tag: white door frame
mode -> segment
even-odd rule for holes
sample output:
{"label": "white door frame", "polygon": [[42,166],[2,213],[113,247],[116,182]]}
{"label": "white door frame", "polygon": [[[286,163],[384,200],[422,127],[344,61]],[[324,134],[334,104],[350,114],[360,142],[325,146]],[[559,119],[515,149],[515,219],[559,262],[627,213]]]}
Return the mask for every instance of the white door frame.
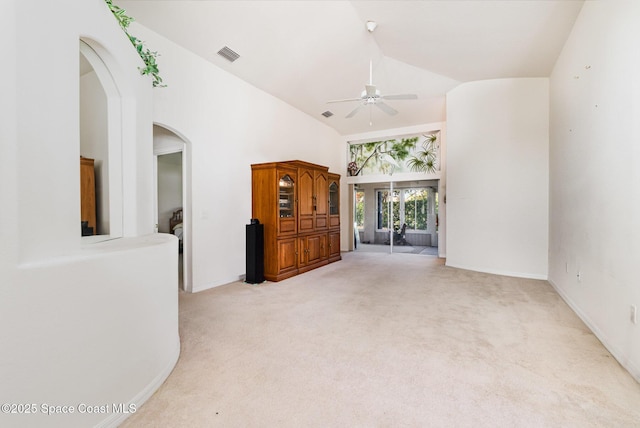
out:
{"label": "white door frame", "polygon": [[184,291],[191,293],[193,288],[192,279],[192,238],[191,212],[190,147],[184,138],[173,130],[157,123],[156,125],[168,130],[176,135],[181,141],[180,143],[154,149],[153,176],[154,174],[154,215],[155,231],[158,232],[158,199],[157,195],[158,191],[158,156],[168,154],[182,152],[182,198],[183,220],[183,283]]}

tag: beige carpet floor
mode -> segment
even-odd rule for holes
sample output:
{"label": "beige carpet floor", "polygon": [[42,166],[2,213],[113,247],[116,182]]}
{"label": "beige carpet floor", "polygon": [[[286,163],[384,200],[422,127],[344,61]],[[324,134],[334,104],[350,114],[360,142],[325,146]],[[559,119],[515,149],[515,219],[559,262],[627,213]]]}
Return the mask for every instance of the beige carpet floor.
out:
{"label": "beige carpet floor", "polygon": [[390,251],[390,245],[366,244],[359,244],[355,252],[364,252],[403,253],[417,254],[434,256],[438,256],[438,247],[414,246],[409,245],[405,246],[399,245],[394,245],[392,251]]}
{"label": "beige carpet floor", "polygon": [[177,366],[162,387],[121,426],[128,427],[640,427],[640,386],[618,363],[545,281],[510,278],[445,267],[441,259],[410,254],[346,253],[341,261],[281,282],[256,285],[233,283],[200,293],[180,295],[180,328],[182,351]]}

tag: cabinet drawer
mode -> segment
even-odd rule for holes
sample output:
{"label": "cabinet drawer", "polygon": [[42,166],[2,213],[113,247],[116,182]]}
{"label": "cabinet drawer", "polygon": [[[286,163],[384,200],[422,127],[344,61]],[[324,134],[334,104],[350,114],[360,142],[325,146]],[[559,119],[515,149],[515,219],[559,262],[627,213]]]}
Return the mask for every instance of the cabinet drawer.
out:
{"label": "cabinet drawer", "polygon": [[279,229],[278,233],[281,234],[295,234],[296,230],[296,222],[294,218],[280,218],[279,221]]}
{"label": "cabinet drawer", "polygon": [[326,216],[317,216],[316,219],[316,228],[319,229],[326,229],[327,227],[327,220]]}
{"label": "cabinet drawer", "polygon": [[306,218],[302,219],[302,217],[299,222],[299,228],[300,232],[309,231],[310,231],[314,230],[313,223],[313,219],[312,217],[310,218]]}

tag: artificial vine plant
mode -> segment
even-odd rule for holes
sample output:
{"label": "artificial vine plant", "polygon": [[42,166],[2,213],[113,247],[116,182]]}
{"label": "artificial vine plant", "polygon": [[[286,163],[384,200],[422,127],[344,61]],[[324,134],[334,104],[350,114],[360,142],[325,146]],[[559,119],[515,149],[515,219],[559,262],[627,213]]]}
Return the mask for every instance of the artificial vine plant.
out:
{"label": "artificial vine plant", "polygon": [[112,0],[104,0],[110,10],[117,20],[119,24],[135,48],[145,65],[145,68],[139,67],[139,69],[142,75],[151,75],[153,79],[153,87],[162,87],[167,86],[162,84],[162,79],[159,75],[159,71],[156,60],[158,53],[150,50],[146,47],[142,41],[134,36],[130,35],[127,29],[130,23],[134,21],[134,18],[127,15],[125,10],[116,5],[113,4]]}

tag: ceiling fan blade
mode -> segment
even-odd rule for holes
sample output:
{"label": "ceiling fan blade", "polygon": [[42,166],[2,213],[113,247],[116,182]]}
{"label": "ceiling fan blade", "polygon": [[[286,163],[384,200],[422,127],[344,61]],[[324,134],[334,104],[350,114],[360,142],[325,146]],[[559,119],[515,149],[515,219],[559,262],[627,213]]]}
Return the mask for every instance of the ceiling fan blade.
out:
{"label": "ceiling fan blade", "polygon": [[362,104],[349,113],[345,118],[350,118],[352,117],[365,107],[365,104]]}
{"label": "ceiling fan blade", "polygon": [[391,100],[403,100],[416,99],[418,98],[416,94],[398,94],[396,95],[389,95],[381,96],[381,98]]}
{"label": "ceiling fan blade", "polygon": [[376,105],[376,106],[386,113],[390,115],[394,115],[398,113],[399,112],[388,105],[382,102],[378,102],[374,104]]}
{"label": "ceiling fan blade", "polygon": [[375,97],[377,94],[376,86],[371,84],[369,85],[365,85],[365,89],[366,97]]}
{"label": "ceiling fan blade", "polygon": [[325,102],[328,103],[334,103],[345,102],[362,101],[362,98],[353,98],[349,99],[333,100],[332,100]]}

